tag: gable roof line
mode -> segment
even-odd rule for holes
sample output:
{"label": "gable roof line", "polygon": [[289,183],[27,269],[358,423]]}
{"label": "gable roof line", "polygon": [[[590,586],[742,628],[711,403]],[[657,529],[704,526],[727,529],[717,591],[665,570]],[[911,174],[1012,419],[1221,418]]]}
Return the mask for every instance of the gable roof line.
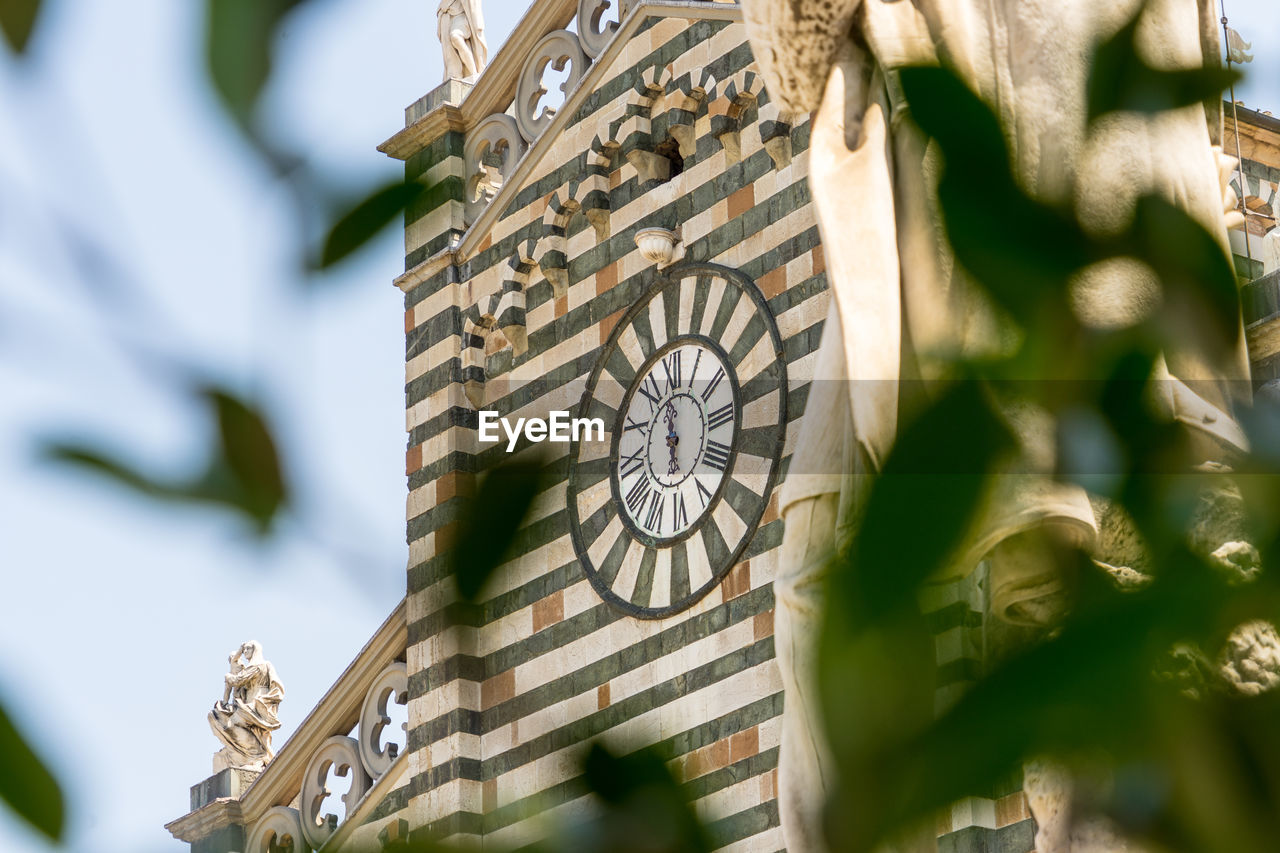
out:
{"label": "gable roof line", "polygon": [[[466,131],[491,113],[506,111],[513,98],[524,65],[534,46],[546,33],[566,28],[577,12],[577,0],[534,0],[491,61],[481,72],[459,103],[442,103],[432,108],[379,145],[376,149],[395,159],[406,160],[447,130]],[[446,80],[435,92],[455,81]]]}
{"label": "gable roof line", "polygon": [[530,145],[510,175],[504,179],[503,187],[468,228],[454,252],[459,261],[470,256],[554,142],[583,101],[595,90],[600,79],[644,21],[651,17],[681,17],[693,20],[741,20],[741,8],[736,3],[710,2],[703,0],[642,0],[633,6],[630,13],[614,33],[608,45],[593,62],[555,113],[550,124]]}

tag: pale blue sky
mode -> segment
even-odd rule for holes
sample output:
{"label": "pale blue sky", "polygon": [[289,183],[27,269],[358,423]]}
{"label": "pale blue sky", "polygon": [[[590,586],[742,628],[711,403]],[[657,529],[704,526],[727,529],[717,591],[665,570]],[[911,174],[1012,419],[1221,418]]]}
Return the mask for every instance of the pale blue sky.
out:
{"label": "pale blue sky", "polygon": [[[220,692],[227,654],[245,639],[260,639],[286,685],[280,745],[399,599],[404,585],[403,299],[389,282],[403,267],[399,233],[390,233],[309,298],[292,289],[293,267],[281,245],[296,232],[291,207],[213,110],[200,78],[199,4],[156,0],[49,0],[32,67],[20,70],[0,56],[0,328],[0,695],[57,771],[70,796],[72,849],[103,851],[181,850],[161,825],[187,811],[187,787],[207,777],[216,744],[204,716]],[[288,461],[307,491],[304,518],[265,549],[254,547],[234,520],[204,511],[162,509],[99,482],[34,464],[32,440],[48,433],[103,438],[152,466],[193,463],[206,438],[200,413],[174,400],[110,344],[110,304],[90,300],[104,281],[80,275],[56,242],[59,217],[109,238],[141,286],[150,319],[142,331],[146,344],[218,370],[224,381],[265,394],[280,425]],[[374,147],[402,126],[402,108],[439,83],[441,69],[431,0],[327,0],[289,22],[280,72],[267,101],[291,141],[336,181],[353,187],[399,170]],[[1270,0],[1232,0],[1227,11],[1258,55],[1251,82],[1236,93],[1248,104],[1280,113],[1280,21]],[[486,0],[490,50],[496,49],[527,5],[521,0]],[[0,850],[47,850],[0,807]]]}

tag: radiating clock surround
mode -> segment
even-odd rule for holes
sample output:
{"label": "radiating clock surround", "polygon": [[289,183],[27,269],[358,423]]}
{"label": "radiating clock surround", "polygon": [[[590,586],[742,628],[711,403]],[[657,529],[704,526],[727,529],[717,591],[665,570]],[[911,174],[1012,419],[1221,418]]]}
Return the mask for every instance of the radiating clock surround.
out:
{"label": "radiating clock surround", "polygon": [[[711,264],[684,264],[668,269],[617,323],[588,380],[577,415],[603,418],[609,429],[604,441],[575,443],[570,451],[567,503],[575,552],[594,589],[611,605],[638,618],[661,618],[688,608],[712,590],[743,554],[756,530],[778,478],[786,423],[786,366],[776,322],[764,296],[750,279],[735,270]],[[671,400],[679,407],[671,430],[663,409]],[[681,382],[667,375],[677,354],[681,365]],[[685,359],[697,360],[696,378]],[[675,496],[684,493],[684,517]]]}

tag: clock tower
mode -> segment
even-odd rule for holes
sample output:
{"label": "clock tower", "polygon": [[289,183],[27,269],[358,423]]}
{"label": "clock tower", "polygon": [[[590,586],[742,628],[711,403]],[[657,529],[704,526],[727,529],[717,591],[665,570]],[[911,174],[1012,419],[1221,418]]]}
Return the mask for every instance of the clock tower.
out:
{"label": "clock tower", "polygon": [[[738,5],[723,3],[634,2],[611,24],[603,3],[541,0],[472,85],[455,80],[409,109],[407,127],[381,147],[433,190],[406,218],[406,272],[396,281],[406,300],[410,567],[407,601],[408,735],[403,806],[393,817],[408,831],[515,848],[538,840],[547,820],[585,810],[577,760],[595,738],[626,748],[655,744],[687,787],[718,848],[782,850],[776,785],[783,695],[774,655],[772,585],[782,530],[776,498],[792,452],[828,302],[823,254],[807,186],[808,117],[781,114],[757,74]],[[496,572],[477,605],[457,620],[447,555],[463,503],[485,469],[532,452],[549,459],[550,480],[518,536],[518,553]],[[551,418],[556,411],[604,423],[566,442],[480,438],[480,415],[491,412],[509,423]],[[560,92],[541,81],[554,68],[568,77]]]}

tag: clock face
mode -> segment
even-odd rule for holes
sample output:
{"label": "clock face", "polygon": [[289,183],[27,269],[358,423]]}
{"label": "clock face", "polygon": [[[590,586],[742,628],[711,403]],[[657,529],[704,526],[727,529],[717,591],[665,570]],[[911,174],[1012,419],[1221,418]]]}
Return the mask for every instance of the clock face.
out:
{"label": "clock face", "polygon": [[708,511],[727,469],[733,446],[737,419],[736,380],[718,347],[708,340],[694,337],[679,338],[652,356],[633,385],[621,411],[622,426],[613,476],[616,494],[622,496],[622,513],[634,528],[658,542],[672,539],[688,531]]}
{"label": "clock face", "polygon": [[602,419],[607,427],[603,440],[575,442],[570,453],[568,511],[576,554],[594,588],[607,602],[636,617],[657,618],[681,611],[705,596],[748,551],[777,479],[786,422],[786,372],[780,336],[765,298],[748,278],[724,267],[692,263],[669,269],[617,324],[590,377],[577,416]]}

